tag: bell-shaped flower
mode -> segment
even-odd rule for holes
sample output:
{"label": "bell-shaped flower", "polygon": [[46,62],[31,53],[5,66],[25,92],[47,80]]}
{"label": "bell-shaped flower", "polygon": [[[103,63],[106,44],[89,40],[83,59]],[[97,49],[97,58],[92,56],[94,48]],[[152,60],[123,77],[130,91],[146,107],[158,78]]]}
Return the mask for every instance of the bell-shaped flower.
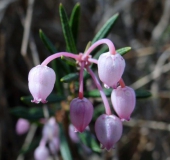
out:
{"label": "bell-shaped flower", "polygon": [[40,146],[42,145],[38,146],[34,152],[34,156],[35,160],[47,160],[49,156],[49,152],[46,146]]}
{"label": "bell-shaped flower", "polygon": [[47,140],[51,140],[55,137],[58,137],[59,133],[59,127],[57,123],[56,122],[55,118],[53,117],[51,117],[45,125],[44,125],[42,133],[43,134],[43,138],[45,138]]}
{"label": "bell-shaped flower", "polygon": [[120,80],[123,73],[124,72],[125,64],[124,58],[119,54],[117,53],[114,55],[109,52],[101,54],[98,60],[98,72],[100,80],[105,84],[105,88],[107,85],[108,89],[110,87],[117,87],[117,84],[119,80]]}
{"label": "bell-shaped flower", "polygon": [[103,114],[100,116],[99,116],[95,123],[95,132],[97,137],[99,141],[102,145],[102,148],[107,148],[105,149],[109,150],[113,148],[114,148],[115,143],[119,140],[122,134],[122,124],[121,120],[117,117],[113,115],[109,115]]}
{"label": "bell-shaped flower", "polygon": [[47,66],[43,65],[38,65],[30,70],[28,77],[29,87],[29,89],[34,99],[32,102],[38,103],[40,102],[45,103],[47,102],[46,99],[52,91],[56,78],[55,71]]}
{"label": "bell-shaped flower", "polygon": [[93,106],[89,100],[85,98],[79,99],[81,98],[76,98],[72,100],[70,106],[70,115],[71,121],[75,128],[75,131],[83,132],[90,122],[92,118],[93,112]]}
{"label": "bell-shaped flower", "polygon": [[16,131],[18,135],[20,135],[24,134],[29,130],[30,126],[30,122],[26,119],[21,118],[19,119],[18,120],[16,124]]}
{"label": "bell-shaped flower", "polygon": [[122,88],[120,85],[118,88],[113,90],[111,95],[111,99],[113,107],[115,111],[121,120],[128,120],[126,121],[130,120],[131,113],[132,113],[135,107],[136,102],[136,98],[134,90],[131,88],[126,86]]}

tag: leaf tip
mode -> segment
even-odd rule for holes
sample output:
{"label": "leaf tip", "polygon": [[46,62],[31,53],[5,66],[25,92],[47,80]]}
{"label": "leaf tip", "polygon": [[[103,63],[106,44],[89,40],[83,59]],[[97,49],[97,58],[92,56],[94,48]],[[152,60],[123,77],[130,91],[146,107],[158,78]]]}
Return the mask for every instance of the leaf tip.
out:
{"label": "leaf tip", "polygon": [[80,2],[77,2],[76,5],[77,6],[79,7],[80,6]]}
{"label": "leaf tip", "polygon": [[23,101],[24,99],[24,97],[20,97],[20,100]]}
{"label": "leaf tip", "polygon": [[63,82],[65,80],[62,78],[61,77],[60,82]]}
{"label": "leaf tip", "polygon": [[118,11],[115,15],[115,17],[118,17],[119,16],[119,12]]}
{"label": "leaf tip", "polygon": [[63,4],[61,2],[59,5],[59,8],[62,8],[63,6]]}
{"label": "leaf tip", "polygon": [[39,33],[42,33],[42,29],[39,29]]}

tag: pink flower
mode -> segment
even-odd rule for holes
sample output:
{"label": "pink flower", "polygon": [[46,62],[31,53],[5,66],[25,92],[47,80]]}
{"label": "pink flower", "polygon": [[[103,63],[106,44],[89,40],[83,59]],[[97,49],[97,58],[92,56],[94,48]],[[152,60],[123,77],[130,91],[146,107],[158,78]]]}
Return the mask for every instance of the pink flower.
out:
{"label": "pink flower", "polygon": [[125,62],[123,58],[120,54],[116,53],[115,55],[111,54],[109,52],[101,54],[98,60],[98,72],[100,80],[106,85],[104,86],[111,87],[116,87],[118,82],[121,78],[122,75],[124,71],[125,66]]}
{"label": "pink flower", "polygon": [[43,129],[43,133],[42,131],[43,135],[43,139],[44,138],[47,140],[51,140],[55,137],[58,137],[59,133],[59,127],[57,123],[56,122],[55,118],[53,117],[52,116],[44,126]]}
{"label": "pink flower", "polygon": [[47,160],[49,156],[49,152],[46,146],[40,146],[42,145],[38,146],[34,152],[34,156],[35,160]]}
{"label": "pink flower", "polygon": [[24,134],[29,130],[30,126],[30,124],[28,120],[21,118],[19,119],[18,120],[16,124],[16,131],[18,135],[20,135]]}
{"label": "pink flower", "polygon": [[122,120],[130,120],[131,113],[132,113],[135,107],[136,102],[136,98],[134,90],[131,88],[126,86],[124,87],[123,88],[119,86],[118,88],[113,90],[111,95],[111,99],[113,106],[113,107],[115,111],[121,119]]}
{"label": "pink flower", "polygon": [[113,115],[108,115],[104,114],[100,116],[99,116],[97,120],[96,119],[95,128],[96,135],[98,139],[102,145],[102,148],[107,148],[105,149],[109,150],[114,147],[115,143],[119,140],[122,134],[122,124],[121,120],[117,117]]}
{"label": "pink flower", "polygon": [[29,87],[29,89],[31,93],[34,98],[35,99],[31,101],[37,103],[41,102],[44,103],[48,102],[46,100],[46,99],[52,91],[56,78],[55,72],[50,68],[47,66],[42,65],[38,65],[30,70],[28,77]]}
{"label": "pink flower", "polygon": [[76,131],[83,132],[90,122],[92,118],[93,112],[93,106],[89,100],[85,98],[82,99],[76,98],[74,99],[73,99],[70,105],[70,115],[71,121],[74,126],[76,130]]}

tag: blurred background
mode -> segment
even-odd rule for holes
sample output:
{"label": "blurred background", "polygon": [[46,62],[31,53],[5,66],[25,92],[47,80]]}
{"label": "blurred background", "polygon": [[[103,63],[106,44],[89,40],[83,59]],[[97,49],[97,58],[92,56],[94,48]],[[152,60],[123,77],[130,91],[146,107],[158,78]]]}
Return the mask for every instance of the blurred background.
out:
{"label": "blurred background", "polygon": [[[62,51],[65,51],[65,43],[62,31],[59,13],[59,4],[62,3],[69,17],[75,4],[79,1],[81,8],[81,14],[78,39],[77,41],[78,51],[83,52],[87,44],[110,17],[116,13],[120,14],[108,37],[115,45],[117,49],[128,46],[132,47],[132,50],[124,56],[126,63],[126,69],[123,78],[126,84],[135,89],[146,89],[152,93],[151,97],[143,99],[137,99],[136,107],[130,122],[124,122],[124,129],[122,137],[118,143],[115,150],[109,152],[103,151],[99,154],[92,151],[86,152],[84,156],[79,156],[76,149],[71,147],[72,156],[74,160],[82,159],[97,160],[103,159],[110,160],[170,160],[170,90],[170,76],[169,72],[170,68],[170,0],[78,0],[7,0],[0,0],[0,160],[12,160],[19,159],[20,151],[25,142],[26,134],[20,136],[16,134],[15,127],[18,117],[11,114],[11,110],[18,106],[29,107],[19,99],[21,97],[30,95],[28,88],[28,72],[34,66],[40,63],[49,55],[49,51],[45,48],[39,36],[39,29],[42,29],[54,45]],[[35,147],[29,151],[20,159],[32,160]],[[41,136],[41,127],[34,132],[35,137]],[[58,159],[62,159],[59,152]]]}

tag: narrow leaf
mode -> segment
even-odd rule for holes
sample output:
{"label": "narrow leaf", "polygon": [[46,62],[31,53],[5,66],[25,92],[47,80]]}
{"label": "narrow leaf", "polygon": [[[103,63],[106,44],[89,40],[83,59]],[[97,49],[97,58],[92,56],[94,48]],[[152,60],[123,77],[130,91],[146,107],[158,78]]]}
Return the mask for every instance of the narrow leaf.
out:
{"label": "narrow leaf", "polygon": [[76,61],[72,59],[67,57],[61,56],[62,61],[63,60],[69,65],[76,67],[77,66]]}
{"label": "narrow leaf", "polygon": [[[27,120],[34,121],[39,121],[40,118],[44,118],[44,116],[43,112],[42,107],[36,107],[38,106],[34,107],[28,108],[20,106],[16,107],[12,109],[11,110],[11,114],[12,114],[17,117],[20,118],[29,119]],[[49,109],[49,112],[50,116],[55,114],[54,113],[53,111]]]}
{"label": "narrow leaf", "polygon": [[142,98],[147,98],[152,96],[151,92],[147,90],[141,89],[137,89],[139,90],[135,90],[136,96],[137,99]]}
{"label": "narrow leaf", "polygon": [[86,52],[91,45],[91,41],[89,41],[86,46],[84,53]]}
{"label": "narrow leaf", "polygon": [[[104,53],[109,51],[109,50],[107,46],[103,46],[94,56],[93,58],[98,59],[100,55]],[[131,50],[131,47],[126,47],[122,48],[115,51],[123,56],[124,55]]]}
{"label": "narrow leaf", "polygon": [[67,141],[64,131],[62,124],[59,124],[60,128],[60,150],[63,160],[72,160],[72,158],[69,147]]}
{"label": "narrow leaf", "polygon": [[82,133],[79,133],[78,135],[82,143],[94,151],[100,153],[101,151],[100,147],[96,141],[96,140],[93,134],[92,135],[90,131],[86,131]]}
{"label": "narrow leaf", "polygon": [[60,81],[66,83],[70,82],[74,80],[78,80],[79,74],[77,73],[71,73],[61,78]]}
{"label": "narrow leaf", "polygon": [[106,52],[108,52],[108,47],[107,46],[103,46],[94,56],[93,58],[98,59],[100,55]]}
{"label": "narrow leaf", "polygon": [[56,48],[49,39],[40,28],[39,33],[39,35],[46,48],[47,48],[52,55],[54,53],[58,51],[57,50]]}
{"label": "narrow leaf", "polygon": [[123,56],[124,55],[131,50],[131,47],[126,47],[116,50],[116,52]]}
{"label": "narrow leaf", "polygon": [[61,21],[62,27],[63,32],[66,43],[66,48],[68,52],[77,53],[77,51],[75,43],[72,32],[71,27],[70,27],[68,18],[64,8],[62,4],[60,2],[59,8],[59,12]]}
{"label": "narrow leaf", "polygon": [[[50,94],[47,98],[48,103],[52,103],[61,102],[63,100],[65,100],[65,97],[61,95],[55,94]],[[31,96],[24,96],[19,99],[26,104],[35,104],[30,101],[34,98]]]}
{"label": "narrow leaf", "polygon": [[[94,90],[86,92],[84,94],[85,97],[100,97],[101,96],[99,90],[95,89]],[[112,91],[112,89],[103,89],[106,96],[110,96]]]}
{"label": "narrow leaf", "polygon": [[92,41],[92,44],[100,39],[107,37],[107,36],[112,28],[119,15],[118,13],[114,15],[113,15],[104,25],[98,32],[95,36]]}
{"label": "narrow leaf", "polygon": [[72,11],[71,16],[69,22],[73,36],[75,43],[77,42],[78,33],[80,18],[80,11],[81,7],[80,9],[80,3],[77,3],[74,7]]}
{"label": "narrow leaf", "polygon": [[105,113],[105,108],[102,102],[101,104],[100,104],[94,108],[93,119],[95,122],[96,120],[101,114]]}

